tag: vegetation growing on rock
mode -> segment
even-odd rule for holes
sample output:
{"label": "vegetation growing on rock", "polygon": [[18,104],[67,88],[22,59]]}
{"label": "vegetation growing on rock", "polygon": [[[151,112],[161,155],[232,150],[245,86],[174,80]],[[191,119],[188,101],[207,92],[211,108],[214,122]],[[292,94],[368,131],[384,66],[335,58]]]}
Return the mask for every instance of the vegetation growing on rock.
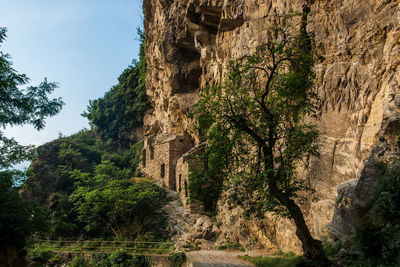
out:
{"label": "vegetation growing on rock", "polygon": [[143,182],[131,179],[139,174],[138,168],[142,146],[142,142],[138,142],[131,145],[130,134],[133,128],[141,125],[145,109],[148,105],[144,85],[145,74],[144,33],[139,31],[142,42],[139,62],[134,62],[134,66],[130,66],[119,76],[119,84],[115,86],[102,98],[91,102],[86,114],[92,126],[93,130],[84,130],[69,137],[63,137],[38,148],[38,156],[31,166],[28,179],[24,189],[24,195],[29,198],[37,200],[47,207],[47,213],[49,229],[45,236],[52,239],[77,237],[92,238],[105,238],[157,240],[162,240],[166,238],[165,226],[166,221],[163,214],[159,211],[166,199],[166,194],[164,190],[149,182]]}
{"label": "vegetation growing on rock", "polygon": [[[374,195],[370,202],[363,206],[358,208],[363,215],[358,221],[355,236],[353,237],[354,243],[351,249],[356,251],[361,255],[355,260],[350,260],[350,266],[364,266],[368,267],[377,266],[400,266],[400,167],[399,162],[394,162],[392,166],[388,166],[383,163],[377,162],[375,167],[379,170],[376,179],[377,182]],[[362,210],[370,210],[366,213]]]}
{"label": "vegetation growing on rock", "polygon": [[122,72],[118,79],[119,83],[111,88],[103,97],[96,100],[90,101],[87,111],[82,114],[87,117],[93,129],[105,140],[111,139],[113,142],[126,146],[131,140],[132,130],[136,127],[142,127],[144,113],[149,107],[145,87],[146,69],[144,32],[138,29],[138,34],[141,41],[139,61],[134,60],[131,65]]}
{"label": "vegetation growing on rock", "polygon": [[[299,177],[297,168],[312,156],[318,156],[319,140],[319,133],[315,125],[308,122],[304,117],[314,115],[316,104],[315,95],[313,91],[314,80],[312,42],[305,29],[307,22],[307,11],[302,16],[300,33],[295,35],[290,30],[291,16],[284,17],[281,22],[271,29],[271,34],[274,38],[256,49],[253,54],[230,62],[227,78],[221,85],[205,88],[201,93],[197,109],[199,127],[203,132],[207,141],[207,151],[210,156],[217,151],[223,154],[215,160],[206,161],[205,169],[219,169],[217,179],[221,178],[228,180],[232,202],[243,207],[247,215],[253,214],[262,218],[267,210],[292,219],[296,225],[296,233],[302,245],[305,257],[329,264],[320,241],[313,239],[305,222],[303,214],[296,200],[300,198],[300,192],[310,189],[303,177]],[[207,186],[209,178],[202,183]],[[191,176],[195,181],[199,176]],[[190,190],[197,190],[193,185]]]}

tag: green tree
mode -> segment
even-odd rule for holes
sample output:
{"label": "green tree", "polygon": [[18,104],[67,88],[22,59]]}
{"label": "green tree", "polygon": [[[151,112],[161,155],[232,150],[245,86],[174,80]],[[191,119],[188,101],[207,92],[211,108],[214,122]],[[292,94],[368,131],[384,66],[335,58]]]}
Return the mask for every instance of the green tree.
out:
{"label": "green tree", "polygon": [[[305,29],[307,14],[302,14],[300,34],[293,34],[294,30],[290,24],[294,16],[281,17],[281,22],[270,30],[270,39],[266,44],[259,46],[252,55],[243,57],[230,63],[227,77],[221,85],[205,88],[201,93],[197,108],[199,127],[207,141],[206,154],[218,153],[219,158],[211,157],[205,166],[205,173],[209,169],[217,175],[215,179],[227,178],[233,202],[242,206],[248,215],[254,214],[262,218],[267,210],[294,220],[296,227],[296,234],[302,244],[305,257],[328,264],[328,260],[324,252],[320,241],[312,237],[306,224],[301,210],[296,201],[301,198],[299,192],[311,189],[297,173],[298,167],[312,156],[318,156],[318,148],[319,132],[313,124],[307,122],[306,116],[313,115],[317,97],[313,92],[314,80],[312,42]],[[205,186],[210,183],[211,176],[205,182]]]}
{"label": "green tree", "polygon": [[94,173],[83,173],[78,170],[76,170],[71,173],[76,181],[76,189],[70,197],[78,214],[78,220],[83,224],[86,235],[93,237],[113,235],[118,238],[136,238],[141,235],[157,232],[157,223],[161,223],[156,218],[159,210],[165,201],[166,195],[165,191],[151,183],[136,183],[128,179],[130,174],[128,170],[119,168],[109,161],[105,161],[96,166]]}
{"label": "green tree", "polygon": [[[23,245],[27,236],[38,229],[38,221],[41,217],[39,211],[34,204],[26,201],[21,198],[18,192],[18,185],[24,175],[22,172],[12,169],[13,165],[32,158],[34,154],[34,146],[21,146],[14,139],[5,137],[0,131],[0,255],[2,250],[11,245],[21,248]],[[30,124],[40,131],[45,125],[45,118],[56,114],[61,110],[63,103],[60,98],[56,99],[49,99],[48,96],[57,86],[57,84],[49,82],[45,79],[39,86],[30,86],[25,89],[20,89],[21,86],[25,85],[29,82],[29,78],[24,74],[20,74],[13,68],[10,56],[0,50],[0,126],[4,127],[16,125]],[[6,29],[0,27],[0,45],[6,39]]]}
{"label": "green tree", "polygon": [[[42,129],[45,125],[45,118],[56,114],[61,110],[63,103],[60,99],[49,99],[47,95],[54,91],[57,86],[57,83],[48,82],[46,78],[39,86],[31,86],[22,91],[19,87],[25,85],[29,82],[29,78],[24,74],[19,74],[12,66],[10,55],[0,51],[0,126],[4,127],[25,124],[31,124],[38,130]],[[5,137],[0,131],[0,167],[4,168],[8,168],[15,164],[32,157],[33,151],[33,146],[20,146],[14,139]],[[6,28],[0,28],[0,46],[6,37]]]}
{"label": "green tree", "polygon": [[133,128],[142,125],[144,113],[149,106],[145,88],[146,70],[144,32],[138,30],[138,34],[140,38],[141,42],[139,57],[139,61],[133,60],[132,65],[128,66],[118,78],[118,84],[112,87],[103,97],[96,100],[90,101],[86,112],[83,113],[83,116],[87,117],[92,127],[100,134],[103,139],[111,139],[121,145],[130,144],[130,135]]}

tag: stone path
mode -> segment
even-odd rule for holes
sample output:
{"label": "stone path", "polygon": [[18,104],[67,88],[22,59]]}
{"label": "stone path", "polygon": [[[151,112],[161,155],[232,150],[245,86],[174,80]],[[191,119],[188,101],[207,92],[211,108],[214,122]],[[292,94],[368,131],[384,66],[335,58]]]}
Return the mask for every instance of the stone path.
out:
{"label": "stone path", "polygon": [[190,260],[194,267],[253,267],[254,265],[241,259],[237,258],[238,255],[242,255],[246,253],[241,252],[237,252],[217,251],[211,250],[213,251],[194,251],[186,253],[187,256]]}

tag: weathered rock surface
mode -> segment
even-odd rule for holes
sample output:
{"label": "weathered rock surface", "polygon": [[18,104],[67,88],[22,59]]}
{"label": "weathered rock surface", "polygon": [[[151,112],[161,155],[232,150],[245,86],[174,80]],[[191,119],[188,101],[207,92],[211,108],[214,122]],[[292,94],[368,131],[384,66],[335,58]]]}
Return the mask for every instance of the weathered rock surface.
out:
{"label": "weathered rock surface", "polygon": [[[392,142],[379,140],[379,136],[399,134],[400,78],[400,44],[399,3],[395,0],[340,0],[334,1],[316,0],[311,3],[308,31],[313,34],[325,60],[315,66],[317,77],[317,90],[320,100],[318,124],[324,135],[320,158],[311,159],[305,178],[309,180],[316,190],[302,206],[309,226],[314,236],[323,240],[330,238],[341,238],[351,232],[351,219],[354,215],[351,209],[346,211],[346,202],[367,196],[374,184],[368,171],[372,158],[380,151],[390,154]],[[305,1],[296,0],[144,0],[145,28],[147,34],[146,51],[148,68],[147,89],[153,108],[145,117],[145,135],[174,134],[190,134],[194,141],[198,142],[193,119],[190,115],[197,100],[199,91],[202,87],[220,81],[229,60],[248,54],[268,37],[269,21],[277,15],[301,9]],[[250,247],[262,245],[267,248],[301,251],[293,225],[290,221],[272,216],[262,221],[245,221],[240,218],[240,209],[231,210],[221,202],[218,219],[221,223],[222,236]],[[339,201],[333,221],[337,196]],[[328,228],[334,235],[328,234]]]}
{"label": "weathered rock surface", "polygon": [[199,248],[206,250],[216,249],[220,242],[213,242],[217,240],[221,233],[220,229],[216,226],[214,221],[207,216],[201,214],[191,213],[187,210],[185,210],[175,191],[168,190],[168,194],[170,201],[163,209],[166,213],[168,217],[168,222],[169,232],[172,233],[171,238],[175,243],[175,250],[180,251],[187,248],[190,249]]}

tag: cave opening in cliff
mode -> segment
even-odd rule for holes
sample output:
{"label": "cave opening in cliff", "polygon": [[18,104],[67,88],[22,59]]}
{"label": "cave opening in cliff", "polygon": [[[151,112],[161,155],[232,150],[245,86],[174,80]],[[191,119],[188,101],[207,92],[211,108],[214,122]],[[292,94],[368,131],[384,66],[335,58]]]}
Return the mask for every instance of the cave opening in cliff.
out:
{"label": "cave opening in cliff", "polygon": [[200,65],[200,53],[196,49],[192,50],[185,47],[180,46],[177,50],[177,58],[179,58],[180,66],[180,71],[177,77],[177,86],[174,87],[174,93],[189,93],[198,90],[200,81],[200,77],[202,72]]}

